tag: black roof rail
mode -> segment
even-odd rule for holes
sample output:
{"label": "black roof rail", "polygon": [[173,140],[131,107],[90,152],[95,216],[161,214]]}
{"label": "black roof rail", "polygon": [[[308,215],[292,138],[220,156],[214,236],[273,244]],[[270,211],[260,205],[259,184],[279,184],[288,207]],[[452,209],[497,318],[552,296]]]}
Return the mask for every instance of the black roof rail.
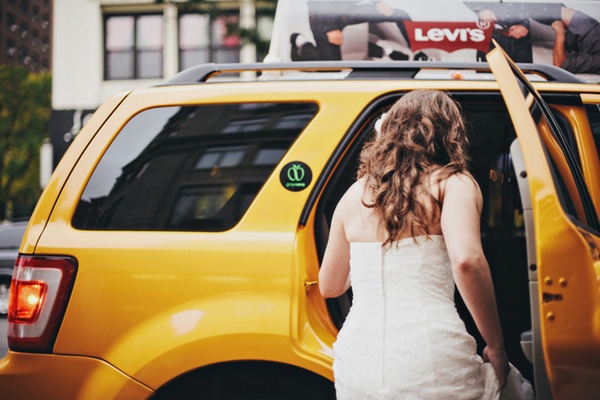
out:
{"label": "black roof rail", "polygon": [[[381,62],[377,61],[318,61],[316,62],[260,63],[203,64],[184,70],[165,82],[161,86],[179,85],[206,82],[211,76],[221,74],[246,72],[291,71],[332,72],[350,70],[345,79],[413,79],[420,70],[473,70],[484,73],[491,73],[488,64],[483,62],[464,63],[452,62],[410,61]],[[526,74],[534,74],[539,75],[549,81],[569,83],[587,83],[568,71],[551,65],[544,64],[518,63],[517,66]]]}

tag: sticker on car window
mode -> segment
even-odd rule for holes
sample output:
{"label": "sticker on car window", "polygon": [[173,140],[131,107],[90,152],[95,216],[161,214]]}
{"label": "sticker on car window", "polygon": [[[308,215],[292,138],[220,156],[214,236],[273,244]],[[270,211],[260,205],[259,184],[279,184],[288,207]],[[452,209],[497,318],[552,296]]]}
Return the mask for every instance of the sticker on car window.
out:
{"label": "sticker on car window", "polygon": [[291,191],[300,191],[305,189],[311,183],[312,177],[312,171],[308,165],[299,161],[294,161],[285,165],[280,172],[280,180],[283,187]]}

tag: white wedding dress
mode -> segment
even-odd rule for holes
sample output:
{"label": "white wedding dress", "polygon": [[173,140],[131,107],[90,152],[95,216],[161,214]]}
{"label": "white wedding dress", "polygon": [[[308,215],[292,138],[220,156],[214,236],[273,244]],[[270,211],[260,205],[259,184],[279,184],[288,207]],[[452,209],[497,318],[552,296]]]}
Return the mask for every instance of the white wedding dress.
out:
{"label": "white wedding dress", "polygon": [[409,400],[414,399],[496,399],[499,395],[499,386],[490,364],[486,363],[487,371],[483,367],[483,360],[476,354],[476,341],[468,333],[455,307],[454,298],[455,287],[450,263],[442,235],[432,235],[429,240],[418,236],[418,244],[410,238],[400,240],[390,248],[383,249],[381,243],[351,242],[351,280],[354,298],[352,307],[334,345],[334,362],[333,369],[338,400],[395,399]]}

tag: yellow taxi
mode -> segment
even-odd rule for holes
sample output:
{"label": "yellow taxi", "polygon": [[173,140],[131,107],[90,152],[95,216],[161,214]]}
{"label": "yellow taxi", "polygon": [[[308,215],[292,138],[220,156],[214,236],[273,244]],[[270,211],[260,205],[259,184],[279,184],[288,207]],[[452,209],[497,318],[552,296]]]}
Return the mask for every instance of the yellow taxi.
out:
{"label": "yellow taxi", "polygon": [[[187,70],[161,86],[116,95],[99,108],[67,151],[40,199],[25,234],[13,276],[8,323],[9,354],[0,361],[0,393],[10,399],[334,399],[331,346],[352,302],[352,292],[326,302],[319,293],[317,278],[333,208],[356,175],[357,155],[364,140],[373,134],[373,122],[405,92],[415,89],[445,89],[460,103],[469,126],[473,173],[482,188],[485,203],[480,233],[492,272],[509,359],[534,385],[538,399],[581,399],[600,394],[600,161],[600,89],[558,68],[530,65],[522,72],[498,48],[487,55],[489,64],[329,62],[297,62],[293,64],[205,65]],[[468,329],[483,344],[459,297],[457,305]]]}

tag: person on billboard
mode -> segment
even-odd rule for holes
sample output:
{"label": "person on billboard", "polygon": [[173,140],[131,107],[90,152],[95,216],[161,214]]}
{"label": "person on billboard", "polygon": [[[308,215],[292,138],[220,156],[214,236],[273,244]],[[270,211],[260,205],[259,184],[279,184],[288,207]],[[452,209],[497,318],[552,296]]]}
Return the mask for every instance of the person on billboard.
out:
{"label": "person on billboard", "polygon": [[580,11],[562,6],[561,11],[560,18],[552,22],[551,27],[556,31],[556,36],[553,51],[553,64],[573,73],[587,73],[600,74],[600,23],[595,19]]}
{"label": "person on billboard", "polygon": [[[292,45],[291,57],[292,61],[306,61],[329,60],[341,60],[341,52],[339,59],[323,58],[323,53],[312,43],[306,40],[306,39],[301,33],[295,33],[290,36],[290,41]],[[382,47],[373,41],[370,36],[368,44],[368,51],[367,56],[370,58],[382,58],[386,56],[393,60],[397,60],[401,61],[410,59],[408,55],[402,52],[389,48]],[[340,36],[339,42],[343,44],[343,36]]]}
{"label": "person on billboard", "polygon": [[[494,25],[494,30],[492,36],[515,62],[529,63],[533,62],[532,47],[532,37],[530,31],[530,24],[526,9],[521,4],[515,3],[479,3],[465,3],[477,14],[480,21],[483,21]],[[478,60],[485,61],[486,57],[484,52],[478,51],[477,56]],[[490,44],[490,50],[494,47]]]}
{"label": "person on billboard", "polygon": [[[342,60],[341,47],[344,41],[343,30],[346,26],[364,23],[373,24],[387,22],[392,22],[396,24],[402,36],[410,47],[410,41],[403,21],[412,20],[405,11],[392,7],[384,1],[361,1],[332,1],[328,2],[314,1],[308,1],[310,27],[314,37],[315,45],[298,33],[291,34],[290,40],[292,48],[291,57],[293,61],[322,60]],[[374,58],[380,58],[387,56],[394,60],[409,60],[409,55],[397,50],[381,47],[372,41],[368,41],[368,56]],[[419,57],[423,58],[422,52]]]}

